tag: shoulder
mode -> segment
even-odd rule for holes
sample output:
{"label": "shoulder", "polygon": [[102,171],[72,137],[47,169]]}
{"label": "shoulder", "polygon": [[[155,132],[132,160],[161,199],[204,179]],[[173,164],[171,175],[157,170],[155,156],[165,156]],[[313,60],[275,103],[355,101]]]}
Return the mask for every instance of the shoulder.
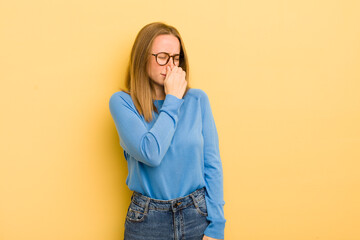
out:
{"label": "shoulder", "polygon": [[120,99],[128,100],[130,99],[131,101],[131,96],[127,93],[123,91],[119,91],[114,93],[113,93],[110,98],[110,102],[113,99],[122,98]]}
{"label": "shoulder", "polygon": [[132,106],[133,104],[133,102],[131,96],[127,93],[123,91],[119,91],[114,93],[113,93],[110,98],[109,101],[110,106],[115,104],[116,105],[120,104],[125,105]]}
{"label": "shoulder", "polygon": [[119,91],[114,93],[113,93],[110,98],[110,99],[113,98],[119,97],[122,98],[129,98],[127,97],[131,98],[129,94],[127,92],[123,91]]}
{"label": "shoulder", "polygon": [[202,112],[209,112],[209,109],[211,112],[211,106],[210,101],[208,95],[205,91],[201,89],[191,88],[186,94],[189,99],[192,98],[196,99],[196,102],[198,102]]}
{"label": "shoulder", "polygon": [[191,98],[204,99],[208,99],[208,96],[204,90],[196,88],[190,88],[187,93],[186,96],[187,97]]}
{"label": "shoulder", "polygon": [[199,102],[203,109],[206,106],[210,105],[210,103],[209,98],[207,94],[204,90],[195,88],[190,88],[192,89],[189,89],[186,95],[187,98],[189,99],[194,98]]}

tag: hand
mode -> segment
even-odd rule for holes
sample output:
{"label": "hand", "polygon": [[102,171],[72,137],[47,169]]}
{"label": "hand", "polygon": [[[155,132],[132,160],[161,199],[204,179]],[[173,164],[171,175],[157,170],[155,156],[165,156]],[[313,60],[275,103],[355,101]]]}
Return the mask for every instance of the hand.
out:
{"label": "hand", "polygon": [[167,68],[167,72],[166,77],[164,81],[164,86],[165,94],[170,94],[175,96],[181,100],[185,92],[187,84],[187,81],[185,80],[186,72],[181,69],[183,68],[175,66],[171,69],[168,65]]}
{"label": "hand", "polygon": [[209,237],[205,235],[204,236],[202,240],[223,240],[221,239],[217,239]]}

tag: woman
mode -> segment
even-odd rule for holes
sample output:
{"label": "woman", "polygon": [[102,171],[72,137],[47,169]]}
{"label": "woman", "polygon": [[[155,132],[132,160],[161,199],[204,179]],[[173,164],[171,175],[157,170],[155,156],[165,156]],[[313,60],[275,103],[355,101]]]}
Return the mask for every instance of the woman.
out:
{"label": "woman", "polygon": [[141,29],[136,38],[131,54],[128,76],[126,84],[127,90],[117,92],[112,95],[109,102],[110,111],[114,120],[129,171],[126,183],[133,192],[125,223],[125,240],[148,240],[191,239],[195,240],[206,239],[223,239],[225,223],[223,208],[225,203],[223,199],[223,180],[221,159],[219,153],[218,136],[208,97],[205,92],[199,89],[193,89],[188,86],[188,60],[182,39],[178,31],[174,27],[158,22],[147,25]]}

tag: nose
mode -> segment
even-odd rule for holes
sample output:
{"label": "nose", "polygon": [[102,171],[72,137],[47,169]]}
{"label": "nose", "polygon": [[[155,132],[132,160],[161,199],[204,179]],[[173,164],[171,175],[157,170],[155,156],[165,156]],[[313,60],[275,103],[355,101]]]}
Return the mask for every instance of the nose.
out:
{"label": "nose", "polygon": [[170,66],[171,70],[175,65],[174,64],[174,60],[173,56],[170,56],[168,63],[167,62],[166,66]]}

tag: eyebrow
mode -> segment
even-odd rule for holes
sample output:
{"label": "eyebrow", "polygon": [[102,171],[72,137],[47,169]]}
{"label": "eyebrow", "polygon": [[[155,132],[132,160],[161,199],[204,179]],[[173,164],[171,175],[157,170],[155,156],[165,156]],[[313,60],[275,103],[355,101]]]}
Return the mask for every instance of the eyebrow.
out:
{"label": "eyebrow", "polygon": [[166,53],[170,55],[171,56],[176,55],[180,55],[181,53],[182,52],[171,55],[170,53],[162,51],[158,52],[154,54],[165,53]]}

